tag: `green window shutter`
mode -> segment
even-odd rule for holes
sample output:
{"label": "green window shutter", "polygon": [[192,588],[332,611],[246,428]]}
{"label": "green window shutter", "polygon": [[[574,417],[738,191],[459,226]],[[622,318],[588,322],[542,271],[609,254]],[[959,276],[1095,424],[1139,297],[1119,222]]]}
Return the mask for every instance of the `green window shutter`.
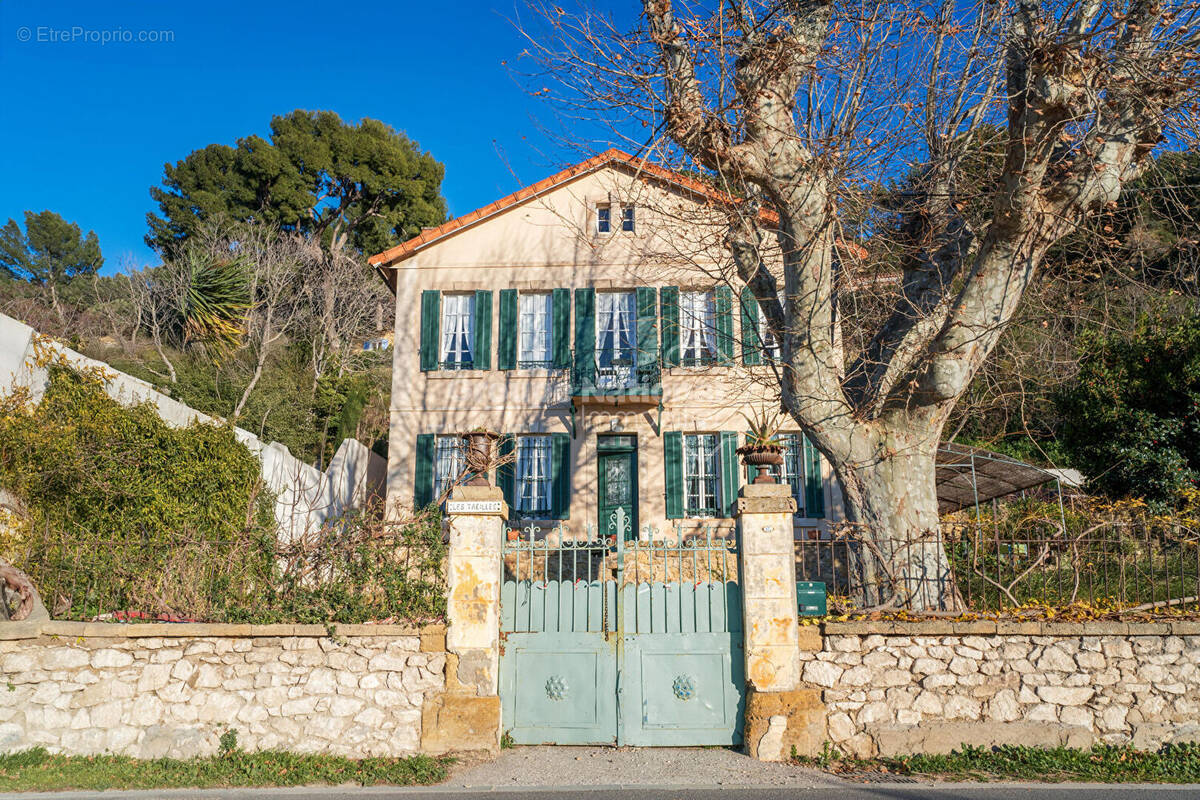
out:
{"label": "green window shutter", "polygon": [[554,289],[552,295],[552,355],[554,367],[558,369],[569,369],[570,365],[570,289]]}
{"label": "green window shutter", "polygon": [[722,431],[719,436],[720,450],[721,491],[725,517],[734,517],[736,513],[736,507],[739,485],[739,469],[737,451],[737,433],[730,431]]}
{"label": "green window shutter", "polygon": [[805,516],[812,518],[824,518],[825,514],[824,493],[824,483],[821,473],[821,455],[818,449],[808,440],[807,436],[803,436],[802,445],[802,450],[805,475]]}
{"label": "green window shutter", "polygon": [[414,475],[414,507],[418,510],[423,509],[434,501],[433,493],[434,485],[434,463],[436,438],[434,434],[418,434],[416,438],[415,468]]}
{"label": "green window shutter", "polygon": [[420,349],[419,354],[421,371],[437,371],[440,354],[440,292],[436,290],[427,290],[422,292],[421,302],[420,339]]}
{"label": "green window shutter", "polygon": [[492,290],[480,290],[475,292],[475,310],[473,356],[473,369],[482,370],[491,370],[491,348]]}
{"label": "green window shutter", "polygon": [[762,344],[759,327],[759,307],[753,292],[749,287],[744,287],[741,294],[741,344],[743,365],[752,366],[760,365],[762,361]]}
{"label": "green window shutter", "polygon": [[571,479],[570,460],[570,436],[565,433],[551,433],[551,474],[552,478],[551,517],[555,519],[569,519]]}
{"label": "green window shutter", "polygon": [[[759,476],[759,468],[752,465],[746,465],[747,479],[747,483],[751,483]],[[752,435],[750,432],[746,432],[744,436],[744,443],[749,444]]]}
{"label": "green window shutter", "polygon": [[684,518],[683,446],[682,441],[682,433],[677,431],[668,431],[663,434],[665,474],[665,493],[666,517],[673,519]]}
{"label": "green window shutter", "polygon": [[589,288],[575,289],[575,369],[580,383],[589,385],[594,382],[595,364],[595,291]]}
{"label": "green window shutter", "polygon": [[[502,464],[496,468],[496,480],[511,513],[515,504],[515,479],[516,467],[515,463]],[[516,438],[514,434],[503,434],[498,443],[498,456],[502,459],[512,454],[515,450]]]}
{"label": "green window shutter", "polygon": [[657,314],[657,302],[656,289],[649,287],[639,287],[636,291],[637,321],[636,331],[638,350],[638,367],[649,368],[657,364],[658,353]]}
{"label": "green window shutter", "polygon": [[518,290],[506,289],[499,292],[498,305],[499,322],[497,333],[497,368],[501,370],[511,370],[516,368],[518,345]]}
{"label": "green window shutter", "polygon": [[679,287],[662,287],[660,291],[661,321],[661,350],[664,367],[678,367],[680,362],[679,333]]}
{"label": "green window shutter", "polygon": [[732,366],[734,362],[734,345],[732,299],[732,290],[727,286],[717,286],[715,292],[715,302],[717,337],[718,364],[722,366]]}

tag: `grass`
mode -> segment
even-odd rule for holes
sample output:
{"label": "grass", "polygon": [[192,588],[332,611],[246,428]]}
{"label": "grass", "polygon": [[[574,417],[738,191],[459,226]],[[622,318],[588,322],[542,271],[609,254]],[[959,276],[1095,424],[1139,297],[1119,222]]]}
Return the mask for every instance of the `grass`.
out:
{"label": "grass", "polygon": [[1139,751],[1127,746],[1097,745],[1087,750],[1064,748],[1044,749],[1033,747],[1008,745],[991,748],[964,746],[962,750],[943,755],[922,755],[869,759],[845,759],[827,745],[822,754],[814,758],[796,758],[798,762],[839,772],[871,771],[961,781],[987,781],[1004,780],[1050,782],[1142,783],[1200,783],[1200,743],[1162,745],[1157,751]]}
{"label": "grass", "polygon": [[52,755],[42,747],[0,756],[0,791],[136,789],[241,787],[277,787],[319,784],[398,785],[431,784],[443,780],[450,760],[426,757],[353,759],[326,755],[307,755],[275,751],[250,753],[228,750],[217,756],[186,759],[139,760],[123,756],[74,756]]}

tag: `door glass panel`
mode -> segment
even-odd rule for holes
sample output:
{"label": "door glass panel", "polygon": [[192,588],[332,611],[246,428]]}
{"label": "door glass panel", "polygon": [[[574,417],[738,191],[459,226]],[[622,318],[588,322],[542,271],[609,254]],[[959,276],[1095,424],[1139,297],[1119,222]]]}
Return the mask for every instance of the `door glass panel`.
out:
{"label": "door glass panel", "polygon": [[604,505],[613,508],[631,503],[632,497],[628,460],[624,455],[620,457],[610,457],[605,460],[605,490]]}

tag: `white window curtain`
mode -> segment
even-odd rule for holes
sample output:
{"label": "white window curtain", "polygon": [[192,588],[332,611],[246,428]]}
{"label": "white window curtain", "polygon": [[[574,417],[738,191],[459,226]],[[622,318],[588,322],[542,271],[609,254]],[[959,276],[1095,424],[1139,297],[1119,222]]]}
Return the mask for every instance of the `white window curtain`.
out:
{"label": "white window curtain", "polygon": [[718,507],[718,488],[719,480],[717,434],[694,434],[684,436],[685,515],[697,517],[716,516]]}
{"label": "white window curtain", "polygon": [[636,298],[634,292],[597,293],[596,300],[596,319],[597,331],[596,354],[596,384],[603,388],[622,388],[634,385],[636,377]]}
{"label": "white window curtain", "polygon": [[[767,322],[766,316],[760,305],[756,303],[756,307],[758,311],[760,336],[763,344],[763,351],[766,358],[773,360],[778,360],[781,355],[781,349],[780,344],[773,335]],[[783,299],[781,293],[780,298],[781,304]]]}
{"label": "white window curtain", "polygon": [[435,457],[434,498],[441,498],[443,493],[460,477],[465,469],[465,449],[463,440],[458,436],[438,436],[436,440]]}
{"label": "white window curtain", "polygon": [[681,358],[684,365],[700,365],[714,362],[717,354],[715,315],[715,296],[712,291],[706,292],[682,292],[680,296]]}
{"label": "white window curtain", "polygon": [[517,489],[516,503],[518,512],[526,516],[549,511],[551,486],[550,473],[550,455],[549,438],[545,436],[526,436],[518,438],[516,469]]}
{"label": "white window curtain", "polygon": [[519,351],[518,360],[522,366],[547,366],[551,360],[551,330],[552,302],[550,294],[530,294],[520,293],[519,298]]}
{"label": "white window curtain", "polygon": [[469,366],[473,360],[472,351],[474,304],[475,298],[474,294],[447,294],[442,296],[442,326],[441,363],[450,366]]}

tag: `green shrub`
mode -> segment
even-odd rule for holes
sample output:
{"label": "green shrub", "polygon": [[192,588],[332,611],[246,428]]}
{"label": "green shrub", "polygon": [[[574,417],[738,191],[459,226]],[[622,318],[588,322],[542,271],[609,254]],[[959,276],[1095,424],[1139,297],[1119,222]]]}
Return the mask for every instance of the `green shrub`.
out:
{"label": "green shrub", "polygon": [[82,373],[52,362],[46,393],[38,405],[19,391],[0,400],[0,484],[25,504],[24,516],[6,529],[0,524],[0,552],[27,572],[57,617],[90,619],[120,610],[170,615],[207,621],[320,623],[434,619],[445,615],[444,556],[440,519],[435,513],[398,523],[384,522],[377,508],[350,514],[283,545],[275,537],[274,496],[263,488],[260,462],[235,437],[232,428],[204,423],[177,430],[164,424],[152,406],[123,407],[106,395],[102,374]]}
{"label": "green shrub", "polygon": [[1083,361],[1076,383],[1056,393],[1055,402],[1063,419],[1060,440],[1072,464],[1084,472],[1093,487],[1113,497],[1137,496],[1163,507],[1177,505],[1185,492],[1200,485],[1200,317],[1175,321],[1145,317],[1132,333],[1090,334],[1082,338]]}
{"label": "green shrub", "polygon": [[105,394],[103,375],[77,372],[60,364],[49,364],[50,376],[42,401],[35,406],[18,392],[0,400],[0,483],[26,503],[27,513],[16,541],[6,542],[4,547],[28,573],[49,604],[71,602],[71,616],[87,617],[120,609],[205,613],[212,598],[248,599],[271,579],[275,521],[273,496],[263,488],[259,460],[237,441],[231,428],[196,423],[184,429],[167,427],[150,404],[125,408]]}

